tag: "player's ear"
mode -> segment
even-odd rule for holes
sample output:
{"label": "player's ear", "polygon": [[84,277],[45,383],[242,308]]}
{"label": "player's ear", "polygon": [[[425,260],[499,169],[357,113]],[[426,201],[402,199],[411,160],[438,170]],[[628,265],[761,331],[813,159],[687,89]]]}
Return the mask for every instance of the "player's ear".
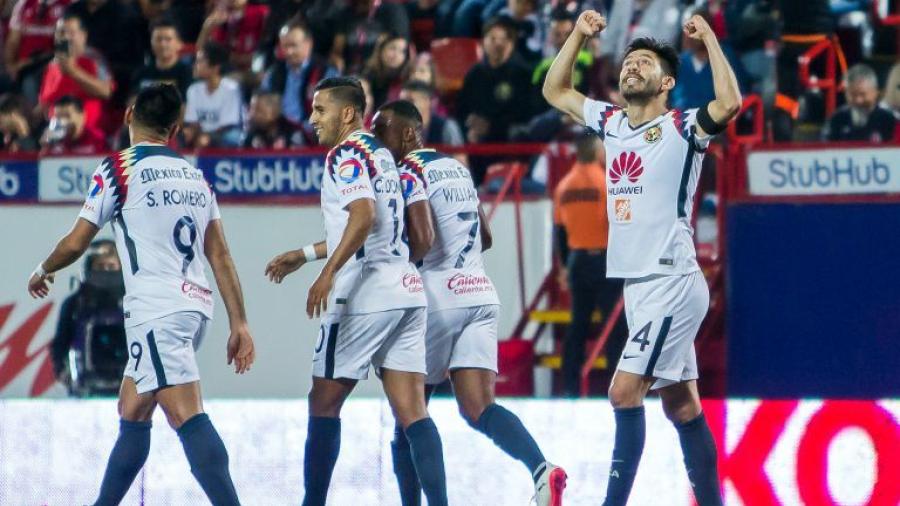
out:
{"label": "player's ear", "polygon": [[133,118],[133,115],[134,105],[131,105],[126,108],[124,115],[124,123],[126,126],[130,126],[132,122]]}
{"label": "player's ear", "polygon": [[357,113],[355,108],[351,105],[347,105],[342,108],[341,119],[342,123],[348,124],[353,122],[355,117]]}
{"label": "player's ear", "polygon": [[180,121],[173,125],[169,132],[167,139],[170,141],[175,138],[178,133],[180,132],[181,128],[181,123]]}
{"label": "player's ear", "polygon": [[664,75],[662,81],[662,90],[667,91],[672,90],[675,86],[675,80],[672,76]]}

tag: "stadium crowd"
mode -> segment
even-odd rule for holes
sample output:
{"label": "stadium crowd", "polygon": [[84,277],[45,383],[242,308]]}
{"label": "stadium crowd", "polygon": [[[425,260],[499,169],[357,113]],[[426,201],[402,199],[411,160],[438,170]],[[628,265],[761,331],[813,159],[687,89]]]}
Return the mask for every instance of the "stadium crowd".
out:
{"label": "stadium crowd", "polygon": [[[0,129],[3,151],[92,154],[126,147],[122,115],[136,91],[154,82],[175,82],[186,98],[183,130],[174,142],[182,149],[246,147],[278,150],[316,144],[308,121],[314,85],[323,78],[339,75],[359,75],[368,93],[369,112],[389,99],[406,98],[414,102],[425,120],[428,143],[455,145],[470,143],[535,142],[575,138],[579,129],[543,100],[539,89],[553,59],[583,9],[595,9],[607,15],[609,27],[579,54],[574,86],[591,96],[619,103],[617,63],[630,39],[649,35],[679,46],[682,58],[671,106],[690,109],[714,97],[706,49],[681,34],[682,21],[695,12],[705,16],[723,43],[745,94],[759,94],[766,104],[767,126],[775,140],[836,140],[887,141],[900,137],[900,66],[897,62],[896,28],[880,24],[869,0],[811,0],[802,2],[771,0],[405,0],[0,0],[4,54],[0,76]],[[839,108],[826,118],[823,95],[815,86],[803,86],[797,75],[797,58],[817,42],[832,38],[841,42],[840,58],[848,63]]]}

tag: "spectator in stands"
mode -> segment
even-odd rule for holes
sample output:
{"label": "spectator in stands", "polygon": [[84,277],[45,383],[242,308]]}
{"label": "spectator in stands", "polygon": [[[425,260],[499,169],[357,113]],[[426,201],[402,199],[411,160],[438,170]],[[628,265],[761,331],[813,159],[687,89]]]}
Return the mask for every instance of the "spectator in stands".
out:
{"label": "spectator in stands", "polygon": [[614,62],[621,62],[625,49],[632,40],[642,37],[652,37],[671,44],[676,45],[679,39],[680,29],[680,12],[677,0],[618,0],[613,4],[606,29],[601,33],[601,54]]}
{"label": "spectator in stands", "polygon": [[97,128],[86,124],[83,104],[80,99],[70,96],[63,96],[55,102],[53,113],[48,127],[41,141],[42,145],[42,154],[58,155],[62,154],[79,155],[92,155],[103,154],[110,149],[103,133]]}
{"label": "spectator in stands", "polygon": [[187,62],[180,60],[180,52],[183,46],[177,27],[172,20],[163,18],[151,24],[151,46],[153,54],[153,60],[137,70],[134,76],[132,89],[134,93],[150,85],[161,83],[169,83],[175,85],[184,97],[193,80],[193,72],[191,67]]}
{"label": "spectator in stands", "polygon": [[[548,35],[551,49],[546,56],[536,67],[532,76],[532,84],[538,88],[542,86],[548,71],[556,56],[575,26],[575,13],[570,11],[563,4],[553,10],[550,17],[550,29]],[[588,73],[593,63],[594,58],[586,46],[580,50],[577,57],[572,79],[574,87],[583,94],[587,94],[588,88]]]}
{"label": "spectator in stands", "polygon": [[225,47],[230,54],[229,60],[235,70],[242,72],[248,71],[251,66],[253,55],[261,43],[266,20],[269,11],[267,5],[249,4],[247,0],[216,0],[215,6],[205,21],[197,39],[197,47],[204,47],[208,41],[215,42]]}
{"label": "spectator in stands", "polygon": [[290,121],[299,126],[309,127],[306,123],[311,112],[311,105],[316,85],[320,80],[338,75],[338,70],[313,53],[313,40],[306,26],[297,21],[283,27],[279,39],[279,48],[282,56],[270,66],[263,79],[261,89],[281,95],[282,114]]}
{"label": "spectator in stands", "polygon": [[[87,44],[103,55],[111,70],[113,78],[118,85],[113,102],[119,106],[123,105],[127,98],[132,77],[135,71],[142,63],[149,49],[149,39],[146,35],[139,11],[131,3],[117,0],[78,0],[67,9],[68,13],[79,17],[88,35]],[[115,120],[120,120],[117,112]]]}
{"label": "spectator in stands", "polygon": [[236,147],[240,145],[243,106],[241,89],[236,81],[228,77],[223,77],[222,70],[228,61],[228,51],[218,43],[208,42],[197,53],[194,69],[194,76],[199,80],[188,88],[184,121],[184,139],[187,146],[196,148],[213,147]]}
{"label": "spectator in stands", "polygon": [[538,13],[538,0],[508,0],[507,6],[499,11],[499,15],[509,17],[515,22],[517,35],[516,50],[527,62],[534,64],[541,59],[546,36],[544,25]]}
{"label": "spectator in stands", "polygon": [[370,128],[372,119],[374,115],[374,98],[372,92],[372,88],[370,83],[366,77],[360,76],[358,79],[365,95],[366,105],[364,112],[364,125],[366,129]]}
{"label": "spectator in stands", "polygon": [[838,109],[828,121],[823,132],[824,139],[828,141],[866,141],[878,143],[893,140],[898,121],[891,110],[881,107],[878,102],[879,96],[877,76],[872,68],[862,64],[858,64],[848,69],[845,79],[845,91],[846,105]]}
{"label": "spectator in stands", "polygon": [[243,147],[248,148],[274,149],[278,150],[305,145],[303,136],[282,114],[281,98],[277,93],[263,92],[258,92],[252,96],[249,109],[247,126],[244,134]]}
{"label": "spectator in stands", "polygon": [[19,0],[12,9],[4,50],[5,68],[11,79],[18,82],[22,92],[32,105],[36,103],[42,73],[53,56],[54,34],[57,23],[72,0]]}
{"label": "spectator in stands", "polygon": [[37,145],[31,134],[31,128],[27,118],[24,98],[13,94],[7,94],[0,97],[0,151],[11,153],[36,150]]}
{"label": "spectator in stands", "polygon": [[381,35],[385,33],[393,33],[409,41],[409,22],[405,7],[398,3],[369,0],[349,0],[338,18],[338,25],[334,35],[331,53],[331,63],[345,74],[354,74],[359,72],[372,53]]}
{"label": "spectator in stands", "polygon": [[412,102],[419,112],[422,118],[423,131],[425,135],[424,142],[428,144],[459,145],[464,144],[464,139],[458,123],[452,119],[437,113],[434,109],[434,89],[425,82],[413,80],[404,84],[399,98]]}
{"label": "spectator in stands", "polygon": [[900,61],[892,67],[887,79],[884,93],[884,97],[882,105],[886,108],[891,110],[900,119]]}
{"label": "spectator in stands", "polygon": [[418,81],[423,82],[432,87],[435,87],[435,73],[433,60],[431,54],[427,52],[423,53],[419,53],[416,57],[413,64],[409,81]]}
{"label": "spectator in stands", "polygon": [[[585,344],[589,335],[594,310],[599,309],[604,318],[608,315],[621,294],[621,280],[606,279],[606,256],[608,229],[604,164],[604,149],[597,136],[586,131],[576,141],[576,163],[559,183],[554,195],[554,220],[561,265],[559,280],[561,285],[568,286],[572,300],[571,306],[572,316],[564,341],[562,363],[563,392],[566,397],[579,397],[580,372],[585,360]],[[621,318],[609,342],[607,356],[614,362],[622,348],[622,338],[626,335]]]}
{"label": "spectator in stands", "polygon": [[536,89],[531,83],[531,70],[515,52],[516,30],[515,24],[507,17],[496,17],[485,26],[483,40],[484,59],[472,67],[466,75],[457,100],[457,119],[466,127],[466,138],[469,143],[492,142],[503,142],[509,140],[512,128],[527,122],[536,111]]}
{"label": "spectator in stands", "polygon": [[101,55],[87,45],[87,34],[79,16],[67,13],[57,22],[55,53],[44,75],[39,94],[39,102],[44,112],[49,112],[54,102],[64,96],[69,95],[80,99],[83,104],[86,117],[86,123],[90,126],[100,126],[100,121],[106,101],[112,96],[115,85],[105,61]]}
{"label": "spectator in stands", "polygon": [[[671,103],[674,108],[683,110],[700,107],[715,99],[715,92],[713,87],[712,72],[709,60],[709,55],[705,44],[684,34],[681,45],[683,50],[680,56],[680,64],[677,72],[678,78],[676,85],[670,96]],[[736,75],[738,83],[743,83],[747,82],[746,74],[739,60],[731,49],[727,41],[723,40],[720,44],[724,53]],[[706,9],[696,9],[693,14],[698,15],[705,19],[709,25],[713,27],[713,19]],[[745,86],[741,85],[742,92],[746,91]]]}
{"label": "spectator in stands", "polygon": [[410,0],[406,2],[407,14],[410,24],[411,40],[417,52],[421,53],[429,51],[431,42],[434,40],[437,26],[438,9],[440,2],[437,0]]}
{"label": "spectator in stands", "polygon": [[750,91],[761,95],[765,103],[770,104],[774,102],[776,86],[775,71],[775,49],[778,26],[775,7],[772,0],[733,0],[725,3],[724,12],[728,36],[726,40],[737,53],[747,74],[748,81],[742,82]]}
{"label": "spectator in stands", "polygon": [[411,64],[409,52],[409,45],[406,39],[395,34],[385,34],[378,42],[364,69],[363,74],[368,80],[372,88],[372,93],[374,101],[373,105],[376,109],[387,101],[396,99],[399,95],[401,87],[410,73]]}

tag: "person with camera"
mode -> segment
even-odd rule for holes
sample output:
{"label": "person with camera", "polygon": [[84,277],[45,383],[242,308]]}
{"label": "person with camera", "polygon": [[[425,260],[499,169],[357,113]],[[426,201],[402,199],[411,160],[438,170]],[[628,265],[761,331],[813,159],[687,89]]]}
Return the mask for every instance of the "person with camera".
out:
{"label": "person with camera", "polygon": [[54,104],[53,112],[47,129],[41,139],[42,148],[41,153],[45,155],[92,155],[103,154],[110,149],[104,135],[99,129],[86,124],[86,120],[83,102],[76,97],[66,95],[57,100]]}
{"label": "person with camera", "polygon": [[83,102],[86,124],[90,126],[98,126],[106,102],[112,95],[115,85],[108,68],[101,55],[92,48],[87,46],[87,33],[81,20],[78,16],[67,12],[57,23],[54,48],[54,56],[47,69],[42,82],[39,95],[39,104],[45,113],[50,113],[53,105],[59,98],[68,95],[78,98]]}
{"label": "person with camera", "polygon": [[77,396],[94,395],[115,395],[118,391],[122,373],[128,359],[122,307],[124,292],[124,282],[114,241],[107,239],[92,242],[84,263],[84,279],[78,289],[64,300],[60,308],[58,324],[51,346],[51,355],[55,377],[68,388],[71,395]]}

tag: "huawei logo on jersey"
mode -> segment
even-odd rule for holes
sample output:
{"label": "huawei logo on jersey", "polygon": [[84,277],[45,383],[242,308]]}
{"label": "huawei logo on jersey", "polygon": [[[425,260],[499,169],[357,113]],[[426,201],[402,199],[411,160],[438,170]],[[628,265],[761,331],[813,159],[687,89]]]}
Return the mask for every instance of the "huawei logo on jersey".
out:
{"label": "huawei logo on jersey", "polygon": [[637,183],[644,170],[641,159],[635,152],[622,152],[619,156],[613,160],[611,168],[609,172],[610,181],[614,184],[618,184],[623,178],[627,178],[632,183]]}

